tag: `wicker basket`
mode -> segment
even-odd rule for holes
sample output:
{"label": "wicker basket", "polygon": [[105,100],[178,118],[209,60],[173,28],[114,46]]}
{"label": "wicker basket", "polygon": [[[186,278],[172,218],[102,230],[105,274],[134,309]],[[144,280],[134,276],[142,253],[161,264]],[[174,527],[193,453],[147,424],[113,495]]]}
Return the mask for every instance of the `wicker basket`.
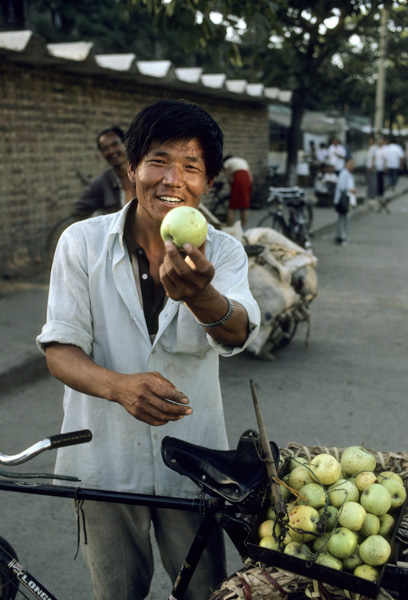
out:
{"label": "wicker basket", "polygon": [[[213,593],[210,600],[287,600],[289,594],[302,593],[309,598],[317,600],[365,600],[365,596],[351,592],[287,571],[273,567],[257,566],[248,566],[223,582],[217,591]],[[376,600],[394,600],[390,594],[381,589]]]}
{"label": "wicker basket", "polygon": [[[213,594],[210,600],[287,600],[290,594],[303,593],[306,597],[317,600],[366,600],[364,596],[297,574],[278,568],[264,565],[259,563],[254,564],[249,558],[244,568],[225,580]],[[317,446],[307,447],[291,441],[286,447],[280,449],[281,463],[290,458],[304,457],[309,460],[319,453],[328,453],[340,459],[343,448]],[[376,457],[378,470],[384,471],[388,470],[398,473],[404,480],[408,482],[408,454],[391,452],[385,453],[370,450]],[[386,591],[381,588],[376,600],[394,600],[394,598]]]}

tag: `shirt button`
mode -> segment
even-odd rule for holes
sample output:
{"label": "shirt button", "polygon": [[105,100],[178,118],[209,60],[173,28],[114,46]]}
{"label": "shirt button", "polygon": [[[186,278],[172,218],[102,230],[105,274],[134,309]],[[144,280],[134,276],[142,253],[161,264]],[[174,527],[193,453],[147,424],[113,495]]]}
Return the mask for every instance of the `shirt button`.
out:
{"label": "shirt button", "polygon": [[148,276],[145,272],[143,275],[142,273],[142,278],[143,280],[147,280],[148,278]]}

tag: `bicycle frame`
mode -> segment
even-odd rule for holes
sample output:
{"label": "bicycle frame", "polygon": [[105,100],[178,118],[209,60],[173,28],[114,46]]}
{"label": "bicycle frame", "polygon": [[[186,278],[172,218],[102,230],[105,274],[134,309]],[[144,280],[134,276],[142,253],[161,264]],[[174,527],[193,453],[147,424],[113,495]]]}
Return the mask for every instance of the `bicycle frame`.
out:
{"label": "bicycle frame", "polygon": [[[307,207],[310,212],[309,202],[305,199],[303,190],[296,188],[278,188],[270,187],[269,195],[266,202],[273,207],[268,213],[258,224],[258,227],[270,218],[277,222],[276,224],[285,236],[307,249],[311,247],[309,228],[310,220],[303,215],[303,209]],[[287,210],[287,217],[285,214],[285,207]]]}
{"label": "bicycle frame", "polygon": [[[249,554],[246,543],[253,525],[245,518],[249,516],[259,516],[260,502],[266,490],[265,485],[269,478],[260,473],[265,470],[265,464],[259,456],[259,447],[252,441],[253,454],[246,461],[242,462],[248,447],[248,441],[241,445],[242,435],[236,451],[217,451],[204,448],[173,438],[167,438],[166,454],[163,458],[168,466],[172,463],[178,463],[174,470],[183,474],[194,473],[194,481],[209,479],[205,485],[206,493],[211,494],[211,499],[199,498],[191,499],[118,492],[44,483],[0,480],[0,490],[39,495],[45,495],[70,498],[76,500],[113,502],[162,508],[168,508],[193,511],[203,515],[202,521],[188,552],[184,563],[169,596],[169,600],[182,600],[200,557],[214,526],[220,524],[244,560]],[[3,576],[3,583],[8,589],[12,584],[4,578],[5,569],[39,600],[58,600],[20,564],[17,558],[9,554],[7,541],[0,539],[0,572]],[[398,563],[387,565],[387,585],[399,593],[398,597],[402,600],[407,587],[407,572],[406,563]],[[217,469],[223,480],[211,476]],[[15,596],[6,593],[6,600],[13,599]],[[257,457],[259,463],[253,463],[253,456]],[[183,463],[183,457],[187,457],[187,462]],[[198,451],[194,455],[194,447]]]}
{"label": "bicycle frame", "polygon": [[[172,590],[169,599],[174,600],[182,600],[210,535],[217,524],[221,526],[231,540],[240,555],[244,557],[247,553],[244,541],[250,532],[250,524],[242,517],[242,509],[239,504],[226,504],[227,500],[222,495],[209,498],[200,497],[191,499],[176,497],[160,496],[84,488],[79,486],[59,485],[19,480],[15,481],[0,479],[0,490],[21,493],[69,498],[78,501],[97,501],[178,510],[191,511],[202,515],[202,521],[188,552]],[[7,549],[2,548],[0,540],[0,567],[2,566],[37,598],[41,600],[57,600],[16,558],[8,553]],[[0,462],[13,465],[22,463],[43,451],[50,448],[88,441],[82,434],[87,432],[77,432],[52,437],[36,444],[22,453],[13,457],[8,457],[0,453]],[[15,474],[16,478],[24,478],[24,474]]]}
{"label": "bicycle frame", "polygon": [[[108,502],[156,508],[163,508],[195,512],[203,515],[203,520],[197,532],[170,596],[177,600],[182,599],[210,535],[217,522],[224,530],[242,557],[247,552],[243,541],[249,532],[250,528],[247,523],[236,516],[239,511],[237,507],[226,505],[222,499],[217,498],[211,499],[171,497],[117,492],[104,490],[19,481],[8,481],[0,480],[0,490],[12,492],[68,498],[78,501],[93,501]],[[42,600],[58,600],[37,579],[14,558],[6,554],[0,547],[0,560],[34,596]]]}

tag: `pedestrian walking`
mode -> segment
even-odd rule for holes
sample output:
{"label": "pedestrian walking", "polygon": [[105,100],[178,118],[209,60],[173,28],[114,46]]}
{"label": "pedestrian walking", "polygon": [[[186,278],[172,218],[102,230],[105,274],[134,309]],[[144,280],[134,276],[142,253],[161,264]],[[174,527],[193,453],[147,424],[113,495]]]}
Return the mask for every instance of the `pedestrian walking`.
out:
{"label": "pedestrian walking", "polygon": [[385,137],[380,136],[377,143],[377,147],[375,159],[375,164],[377,184],[377,196],[379,204],[379,209],[385,209],[388,213],[388,210],[384,196],[385,190]]}
{"label": "pedestrian walking", "polygon": [[377,184],[376,163],[376,159],[377,145],[374,136],[370,136],[368,142],[368,148],[366,158],[366,173],[367,195],[367,199],[375,199],[377,194]]}
{"label": "pedestrian walking", "polygon": [[338,214],[338,218],[336,228],[336,233],[335,242],[343,246],[348,244],[349,230],[349,226],[348,215],[350,208],[355,207],[357,203],[356,200],[356,188],[353,173],[355,166],[355,159],[349,158],[339,175],[334,196],[334,205],[335,209]]}
{"label": "pedestrian walking", "polygon": [[387,183],[390,188],[394,190],[397,183],[400,170],[403,170],[404,164],[404,160],[405,156],[402,147],[396,143],[394,138],[389,138],[389,140],[385,147],[384,152],[384,159],[387,178]]}
{"label": "pedestrian walking", "polygon": [[336,174],[339,175],[340,171],[344,168],[346,159],[347,152],[345,146],[341,144],[338,138],[334,137],[329,147],[328,152],[329,154],[328,161],[334,168]]}

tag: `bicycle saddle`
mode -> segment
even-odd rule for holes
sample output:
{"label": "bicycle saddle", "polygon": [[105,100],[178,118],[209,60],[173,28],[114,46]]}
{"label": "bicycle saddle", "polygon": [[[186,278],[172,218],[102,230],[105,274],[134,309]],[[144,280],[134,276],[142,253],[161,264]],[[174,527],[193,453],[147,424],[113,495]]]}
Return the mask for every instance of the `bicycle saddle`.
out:
{"label": "bicycle saddle", "polygon": [[[261,442],[258,432],[251,430],[247,430],[242,434],[236,450],[227,451],[211,449],[168,436],[163,439],[161,449],[163,460],[168,467],[181,474],[187,476],[208,494],[214,496],[220,496],[232,503],[242,502],[251,494],[267,484],[268,478],[265,463],[262,457]],[[279,448],[274,442],[270,442],[273,458],[277,465],[279,461]]]}

